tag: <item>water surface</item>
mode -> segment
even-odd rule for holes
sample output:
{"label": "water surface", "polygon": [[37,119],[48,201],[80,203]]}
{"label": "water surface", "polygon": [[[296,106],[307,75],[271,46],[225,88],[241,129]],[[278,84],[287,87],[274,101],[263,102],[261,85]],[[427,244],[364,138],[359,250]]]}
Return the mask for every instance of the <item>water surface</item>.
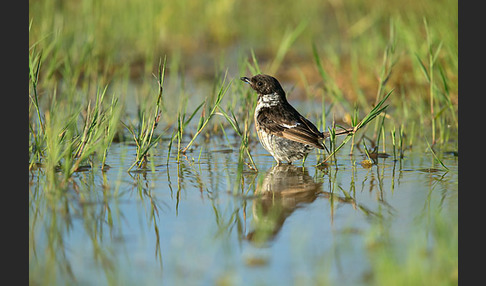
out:
{"label": "water surface", "polygon": [[367,169],[359,163],[365,158],[358,152],[351,156],[345,150],[337,154],[337,163],[325,168],[315,167],[317,156],[312,152],[303,168],[300,161],[293,165],[276,166],[272,157],[258,144],[251,150],[259,172],[238,165],[238,138],[230,143],[218,139],[199,145],[179,160],[174,152],[168,157],[167,141],[163,141],[157,147],[148,167],[154,170],[126,173],[135,158],[135,146],[113,142],[107,162],[110,167],[107,171],[93,170],[76,173],[67,191],[61,192],[45,189],[43,172],[41,168],[31,172],[29,226],[30,284],[134,285],[300,285],[330,282],[341,285],[367,285],[374,274],[370,254],[378,243],[389,243],[406,260],[406,245],[415,240],[425,240],[431,247],[435,242],[429,236],[438,215],[457,227],[457,156],[445,154],[443,161],[450,171],[443,170],[431,154],[416,148],[407,150],[402,160],[394,161],[392,157],[378,159],[378,163]]}

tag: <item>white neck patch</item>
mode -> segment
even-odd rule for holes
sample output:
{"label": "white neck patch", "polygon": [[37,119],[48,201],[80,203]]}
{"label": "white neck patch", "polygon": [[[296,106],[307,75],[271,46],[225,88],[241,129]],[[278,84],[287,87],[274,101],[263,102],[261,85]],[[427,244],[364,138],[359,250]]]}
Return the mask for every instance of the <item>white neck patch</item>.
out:
{"label": "white neck patch", "polygon": [[280,100],[280,96],[276,93],[271,93],[273,94],[268,94],[260,96],[259,98],[259,102],[267,106],[273,106],[278,104]]}

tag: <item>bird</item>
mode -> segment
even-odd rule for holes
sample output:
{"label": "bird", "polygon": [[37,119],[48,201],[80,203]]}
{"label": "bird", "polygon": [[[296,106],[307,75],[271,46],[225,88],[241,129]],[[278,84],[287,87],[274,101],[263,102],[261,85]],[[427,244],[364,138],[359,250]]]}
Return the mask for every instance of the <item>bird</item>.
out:
{"label": "bird", "polygon": [[[273,157],[279,166],[284,162],[291,164],[295,161],[304,158],[310,152],[316,148],[321,149],[325,148],[323,141],[329,136],[329,132],[321,132],[314,124],[299,113],[287,100],[285,92],[279,82],[275,77],[265,74],[258,74],[251,77],[242,77],[239,79],[250,85],[252,89],[256,91],[258,95],[257,103],[254,114],[254,120],[258,138],[261,144]],[[353,132],[353,129],[347,129],[335,133],[338,135]]]}

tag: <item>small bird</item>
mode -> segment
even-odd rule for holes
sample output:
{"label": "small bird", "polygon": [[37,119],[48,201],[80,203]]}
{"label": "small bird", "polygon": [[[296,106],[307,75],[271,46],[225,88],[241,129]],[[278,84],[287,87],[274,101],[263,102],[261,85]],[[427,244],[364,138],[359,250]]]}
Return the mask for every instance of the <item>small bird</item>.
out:
{"label": "small bird", "polygon": [[[262,145],[274,158],[279,166],[284,161],[288,162],[289,164],[304,157],[315,148],[324,149],[323,141],[330,136],[328,132],[320,132],[315,125],[303,116],[292,106],[288,102],[286,98],[285,92],[277,79],[269,75],[263,74],[259,74],[252,77],[241,77],[240,79],[249,84],[258,94],[258,100],[254,114],[255,125],[259,140]],[[353,131],[353,129],[347,129],[336,133],[336,135],[345,134]]]}

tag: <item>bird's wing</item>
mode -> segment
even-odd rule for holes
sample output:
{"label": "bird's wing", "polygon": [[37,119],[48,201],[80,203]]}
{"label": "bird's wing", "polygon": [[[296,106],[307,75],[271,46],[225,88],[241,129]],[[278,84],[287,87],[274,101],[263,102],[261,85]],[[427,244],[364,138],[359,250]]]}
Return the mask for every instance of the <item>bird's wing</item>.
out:
{"label": "bird's wing", "polygon": [[301,115],[294,109],[285,109],[270,107],[272,108],[265,108],[260,111],[256,119],[261,127],[264,128],[267,132],[271,132],[277,136],[301,143],[313,146],[320,149],[325,149],[321,142],[324,139],[324,135],[309,121]]}

